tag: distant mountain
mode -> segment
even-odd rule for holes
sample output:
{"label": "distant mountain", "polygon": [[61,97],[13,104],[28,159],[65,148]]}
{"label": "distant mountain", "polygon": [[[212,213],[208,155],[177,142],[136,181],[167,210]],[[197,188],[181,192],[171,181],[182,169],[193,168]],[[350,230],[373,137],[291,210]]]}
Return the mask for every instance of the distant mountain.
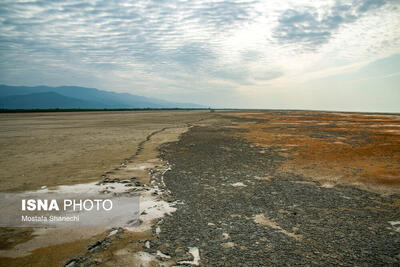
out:
{"label": "distant mountain", "polygon": [[131,108],[205,108],[204,106],[188,103],[174,103],[154,98],[150,98],[126,93],[119,93],[104,91],[98,89],[72,86],[51,87],[45,86],[28,87],[22,86],[14,86],[0,85],[0,109],[50,109],[54,108],[69,109],[108,109]]}
{"label": "distant mountain", "polygon": [[100,104],[93,102],[81,100],[74,98],[63,96],[57,93],[51,92],[46,92],[42,93],[38,93],[23,95],[13,95],[1,98],[0,99],[0,107],[7,109],[53,109],[57,108],[64,109],[93,109],[100,108]]}

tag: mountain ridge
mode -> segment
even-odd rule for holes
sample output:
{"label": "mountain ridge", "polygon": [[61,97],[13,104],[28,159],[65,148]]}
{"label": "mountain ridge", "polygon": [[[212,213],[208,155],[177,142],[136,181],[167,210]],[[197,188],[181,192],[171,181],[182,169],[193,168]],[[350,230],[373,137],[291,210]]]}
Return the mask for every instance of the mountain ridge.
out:
{"label": "mountain ridge", "polygon": [[[0,85],[0,108],[5,109],[30,109],[34,108],[39,109],[57,108],[98,109],[103,109],[158,108],[207,108],[198,104],[186,103],[178,103],[126,93],[119,93],[92,88],[75,86],[66,86],[52,87],[43,85],[30,87],[28,86],[18,86]],[[55,93],[56,95],[47,93]],[[48,96],[48,101],[45,100]]]}

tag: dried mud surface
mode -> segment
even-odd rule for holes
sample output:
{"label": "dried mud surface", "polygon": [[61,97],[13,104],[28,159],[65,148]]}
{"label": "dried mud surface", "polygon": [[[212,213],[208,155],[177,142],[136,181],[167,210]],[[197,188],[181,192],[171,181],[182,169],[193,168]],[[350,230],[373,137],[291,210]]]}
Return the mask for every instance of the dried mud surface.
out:
{"label": "dried mud surface", "polygon": [[200,119],[208,111],[107,111],[103,112],[64,112],[5,114],[0,114],[0,171],[0,192],[9,192],[33,190],[39,189],[43,186],[52,186],[81,183],[99,180],[101,175],[120,166],[121,161],[134,155],[141,142],[149,135],[164,128],[185,126],[185,124]]}

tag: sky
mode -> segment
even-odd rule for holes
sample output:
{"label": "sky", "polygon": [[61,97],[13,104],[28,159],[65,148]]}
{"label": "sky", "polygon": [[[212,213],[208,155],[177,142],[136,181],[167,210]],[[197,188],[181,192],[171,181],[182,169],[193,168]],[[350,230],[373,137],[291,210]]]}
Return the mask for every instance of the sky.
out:
{"label": "sky", "polygon": [[0,0],[0,83],[10,85],[47,85],[51,86],[72,85],[96,88],[109,91],[124,92],[178,102],[189,102],[217,108],[304,109],[392,112],[400,112],[400,0],[353,0],[341,1],[283,0],[219,1],[174,0],[132,1],[92,0],[50,1]]}

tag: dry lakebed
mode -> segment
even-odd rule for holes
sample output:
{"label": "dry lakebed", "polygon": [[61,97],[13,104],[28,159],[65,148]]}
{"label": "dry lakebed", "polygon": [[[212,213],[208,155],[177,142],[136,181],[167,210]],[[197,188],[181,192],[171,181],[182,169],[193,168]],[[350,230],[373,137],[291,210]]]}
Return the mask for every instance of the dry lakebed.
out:
{"label": "dry lakebed", "polygon": [[140,213],[137,222],[128,227],[81,226],[64,228],[24,227],[0,227],[0,266],[237,266],[306,265],[387,265],[392,266],[400,264],[400,114],[388,114],[269,110],[257,111],[221,110],[149,110],[145,111],[123,111],[6,113],[0,114],[0,192],[5,193],[44,192],[63,193],[67,192],[82,193],[94,192],[107,195],[133,193],[139,198]]}

